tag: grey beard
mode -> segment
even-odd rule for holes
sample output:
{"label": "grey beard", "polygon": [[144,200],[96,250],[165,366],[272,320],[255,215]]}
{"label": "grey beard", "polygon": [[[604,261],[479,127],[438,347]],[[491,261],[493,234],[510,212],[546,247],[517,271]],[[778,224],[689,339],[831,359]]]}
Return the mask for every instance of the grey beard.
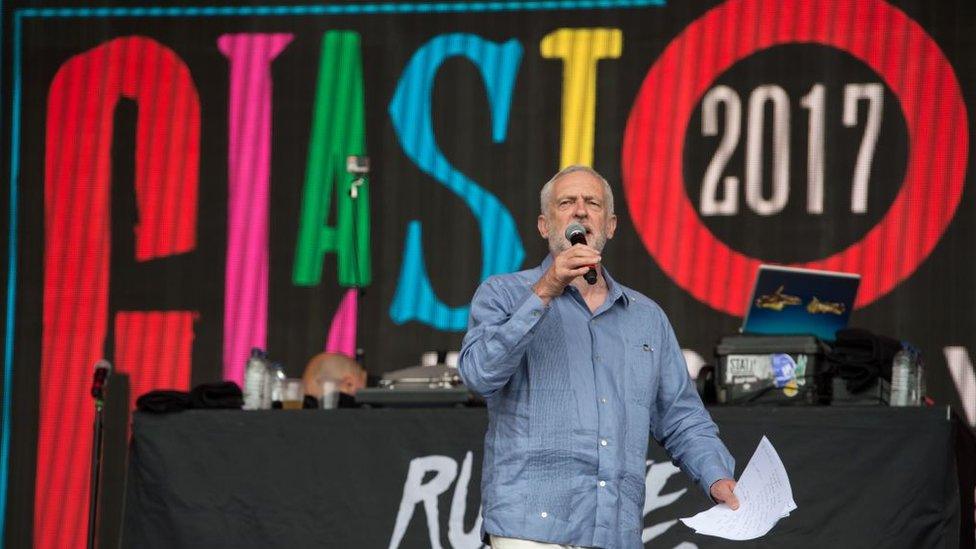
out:
{"label": "grey beard", "polygon": [[[552,255],[555,256],[571,247],[570,243],[563,234],[559,234],[550,230],[550,236],[548,239],[549,249]],[[598,235],[590,246],[601,253],[607,241],[606,237]],[[592,234],[588,236],[596,236]]]}

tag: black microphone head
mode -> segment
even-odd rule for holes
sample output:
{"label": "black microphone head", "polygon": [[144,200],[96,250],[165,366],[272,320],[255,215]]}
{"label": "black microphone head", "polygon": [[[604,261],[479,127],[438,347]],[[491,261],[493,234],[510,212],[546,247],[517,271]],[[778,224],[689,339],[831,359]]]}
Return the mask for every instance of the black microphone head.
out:
{"label": "black microphone head", "polygon": [[565,233],[566,239],[572,244],[587,244],[586,237],[586,230],[580,223],[574,222],[567,226]]}

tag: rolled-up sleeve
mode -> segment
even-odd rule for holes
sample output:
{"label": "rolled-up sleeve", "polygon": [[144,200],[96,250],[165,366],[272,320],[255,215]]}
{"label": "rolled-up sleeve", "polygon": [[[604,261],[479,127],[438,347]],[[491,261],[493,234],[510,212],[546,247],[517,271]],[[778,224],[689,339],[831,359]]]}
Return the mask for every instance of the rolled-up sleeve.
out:
{"label": "rolled-up sleeve", "polygon": [[656,417],[653,423],[653,434],[683,471],[708,494],[711,484],[723,478],[734,478],[734,460],[718,436],[718,429],[705,408],[690,379],[685,362],[673,330],[662,313],[661,329],[663,333],[660,378],[655,409]]}
{"label": "rolled-up sleeve", "polygon": [[545,314],[548,308],[534,292],[505,287],[495,278],[488,278],[476,291],[471,306],[468,330],[462,343],[459,362],[460,374],[468,388],[485,397],[489,397],[505,385],[519,366],[532,335],[532,329]]}

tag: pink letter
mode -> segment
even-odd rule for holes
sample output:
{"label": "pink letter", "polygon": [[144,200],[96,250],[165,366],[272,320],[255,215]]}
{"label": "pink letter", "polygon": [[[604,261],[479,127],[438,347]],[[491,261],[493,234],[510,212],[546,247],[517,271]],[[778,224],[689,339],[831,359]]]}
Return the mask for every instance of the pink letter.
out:
{"label": "pink letter", "polygon": [[228,217],[225,283],[223,370],[225,379],[242,383],[244,365],[250,347],[266,347],[268,284],[269,190],[272,88],[270,64],[292,40],[293,34],[223,34],[217,41],[218,48],[230,60],[230,80],[228,124]]}

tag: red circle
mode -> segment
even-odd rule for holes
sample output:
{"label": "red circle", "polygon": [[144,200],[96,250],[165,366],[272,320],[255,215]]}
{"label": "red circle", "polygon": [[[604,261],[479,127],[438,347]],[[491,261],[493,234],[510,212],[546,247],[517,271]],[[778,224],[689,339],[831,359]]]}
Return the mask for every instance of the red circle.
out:
{"label": "red circle", "polygon": [[888,293],[911,274],[931,252],[955,214],[962,193],[968,153],[967,113],[954,72],[935,42],[906,14],[880,0],[731,0],[705,13],[672,41],[646,75],[626,125],[622,154],[623,184],[631,216],[645,247],[673,280],[700,301],[730,315],[744,314],[749,288],[761,260],[733,250],[715,237],[699,218],[685,191],[682,169],[684,135],[693,110],[712,82],[732,65],[759,50],[784,44],[811,43],[834,47],[855,56],[878,73],[900,101],[910,139],[904,182],[887,213],[862,239],[832,256],[792,266],[860,273],[863,277],[855,307],[863,307]]}

